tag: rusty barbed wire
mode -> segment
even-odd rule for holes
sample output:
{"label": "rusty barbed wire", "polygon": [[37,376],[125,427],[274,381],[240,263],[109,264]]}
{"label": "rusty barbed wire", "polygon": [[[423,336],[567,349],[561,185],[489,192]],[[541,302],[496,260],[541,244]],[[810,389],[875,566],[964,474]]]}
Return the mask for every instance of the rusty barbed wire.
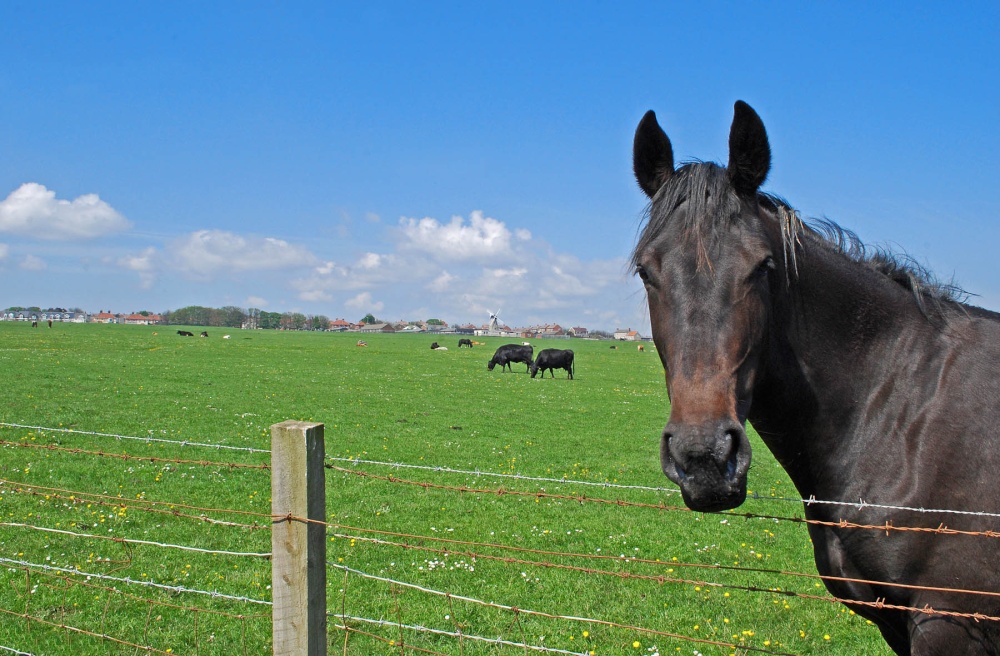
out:
{"label": "rusty barbed wire", "polygon": [[548,613],[485,601],[466,596],[443,592],[415,584],[367,573],[338,563],[327,563],[328,566],[361,576],[366,579],[375,580],[419,591],[436,596],[441,596],[482,606],[542,618],[576,622],[605,626],[702,644],[706,644],[781,656],[795,656],[794,654],[772,651],[747,645],[738,645],[733,643],[699,638],[605,620]]}
{"label": "rusty barbed wire", "polygon": [[199,460],[174,459],[151,456],[139,456],[128,454],[109,453],[101,451],[92,451],[76,448],[61,447],[50,444],[29,444],[21,442],[14,442],[0,439],[0,446],[6,446],[37,449],[67,453],[77,455],[81,454],[102,457],[107,457],[125,460],[131,460],[151,462],[165,462],[175,464],[183,464],[205,466],[216,466],[222,468],[234,468],[270,470],[270,464],[250,464],[226,462],[219,462]]}
{"label": "rusty barbed wire", "polygon": [[[104,506],[119,507],[139,506],[140,511],[158,513],[172,516],[193,519],[213,524],[252,529],[270,529],[270,526],[258,524],[245,524],[214,519],[203,515],[190,515],[179,512],[177,508],[206,512],[244,515],[271,520],[271,514],[235,509],[218,509],[171,502],[151,500],[137,497],[133,499],[122,497],[42,486],[5,479],[0,479],[0,486],[8,485],[10,490],[16,493],[20,493],[77,503],[90,503]],[[147,506],[168,506],[168,509],[151,508]]]}
{"label": "rusty barbed wire", "polygon": [[[390,476],[385,476],[349,469],[327,464],[326,468],[360,477],[420,487],[454,492],[502,496],[507,495],[561,500],[650,509],[665,511],[694,512],[684,506],[636,502],[619,499],[608,499],[583,495],[556,494],[545,492],[531,492],[508,489],[501,487],[495,489],[445,485],[421,481],[416,481]],[[745,512],[723,511],[712,514],[733,517],[740,517],[748,519],[764,519],[842,528],[885,531],[916,532],[944,535],[955,535],[1000,538],[1000,531],[971,531],[948,528],[942,524],[937,527],[921,527],[897,526],[888,521],[881,524],[865,524],[850,522],[846,520],[828,521],[796,517],[789,517]]]}

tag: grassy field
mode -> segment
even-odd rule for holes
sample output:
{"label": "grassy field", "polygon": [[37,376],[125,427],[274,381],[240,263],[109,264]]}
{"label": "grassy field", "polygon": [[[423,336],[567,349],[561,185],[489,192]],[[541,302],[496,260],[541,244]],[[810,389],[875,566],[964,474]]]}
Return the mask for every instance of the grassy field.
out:
{"label": "grassy field", "polygon": [[[830,653],[887,654],[876,629],[836,604],[783,593],[826,596],[817,579],[774,572],[814,573],[810,543],[801,523],[671,510],[682,503],[658,467],[658,437],[669,411],[657,354],[597,341],[537,341],[535,347],[570,347],[576,351],[576,379],[531,379],[518,364],[513,373],[487,372],[486,363],[501,340],[459,351],[456,338],[436,339],[450,350],[432,352],[428,335],[367,335],[368,348],[355,347],[357,335],[209,329],[209,339],[178,337],[174,327],[62,325],[32,329],[27,324],[0,323],[0,422],[0,452],[0,564],[0,647],[38,654],[130,654],[139,653],[210,654],[270,654],[270,607],[270,570],[270,541],[268,453],[271,425],[291,418],[324,422],[328,456],[328,612],[353,616],[348,634],[330,617],[330,653],[524,654],[526,648],[499,644],[496,639],[574,653],[642,654]],[[801,505],[772,499],[797,494],[754,434],[750,489],[757,495],[739,511],[801,518]],[[379,620],[467,635],[460,638],[380,624]],[[459,598],[518,608],[516,612]],[[416,465],[399,468],[359,461]]]}

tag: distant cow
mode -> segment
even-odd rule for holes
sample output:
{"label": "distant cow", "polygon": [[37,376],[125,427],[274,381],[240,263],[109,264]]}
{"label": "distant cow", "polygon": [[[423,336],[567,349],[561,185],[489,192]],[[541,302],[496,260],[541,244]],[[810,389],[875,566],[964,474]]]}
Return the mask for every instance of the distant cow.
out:
{"label": "distant cow", "polygon": [[438,349],[440,345],[439,345],[436,341],[432,343],[430,347],[433,351],[434,350]]}
{"label": "distant cow", "polygon": [[469,348],[473,348],[473,343],[471,339],[464,338],[460,338],[458,344],[459,349],[463,346],[468,346]]}
{"label": "distant cow", "polygon": [[206,331],[202,331],[200,334],[201,337],[208,337],[208,332]]}
{"label": "distant cow", "polygon": [[539,353],[537,358],[530,366],[531,377],[534,378],[537,372],[541,370],[543,379],[545,370],[549,370],[552,377],[554,378],[554,369],[558,368],[565,369],[568,373],[568,379],[573,379],[574,361],[574,352],[571,350],[565,350],[548,348],[543,350]]}
{"label": "distant cow", "polygon": [[492,371],[498,363],[501,365],[501,371],[505,369],[512,371],[511,362],[519,362],[527,364],[526,374],[530,369],[533,352],[533,347],[514,344],[507,344],[498,348],[488,364],[488,370]]}
{"label": "distant cow", "polygon": [[644,352],[645,350],[644,345],[640,344],[638,345],[637,346],[637,350],[640,352]]}
{"label": "distant cow", "polygon": [[177,330],[177,334],[181,336],[187,336],[192,337],[195,335],[191,332],[182,330]]}

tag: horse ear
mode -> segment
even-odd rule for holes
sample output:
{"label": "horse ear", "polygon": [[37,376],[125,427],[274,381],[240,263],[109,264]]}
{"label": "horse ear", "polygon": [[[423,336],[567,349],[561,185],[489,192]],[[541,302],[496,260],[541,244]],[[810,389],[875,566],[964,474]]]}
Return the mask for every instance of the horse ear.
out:
{"label": "horse ear", "polygon": [[763,123],[755,111],[743,101],[736,101],[734,109],[734,116],[729,139],[729,153],[728,175],[731,183],[739,194],[754,195],[768,175],[771,157],[770,149],[766,132]]}
{"label": "horse ear", "polygon": [[674,172],[672,147],[669,139],[657,122],[654,111],[649,110],[642,118],[636,130],[633,146],[633,170],[640,187],[651,199]]}

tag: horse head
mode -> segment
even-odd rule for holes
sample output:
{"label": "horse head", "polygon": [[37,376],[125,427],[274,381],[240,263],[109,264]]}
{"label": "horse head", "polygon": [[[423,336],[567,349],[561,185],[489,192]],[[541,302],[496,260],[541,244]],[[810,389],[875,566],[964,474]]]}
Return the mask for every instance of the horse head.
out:
{"label": "horse head", "polygon": [[664,369],[672,410],[661,438],[660,459],[664,475],[680,486],[685,503],[694,511],[721,511],[743,503],[752,451],[744,429],[767,344],[772,302],[783,275],[781,231],[767,215],[758,191],[770,168],[770,150],[765,129],[758,115],[747,104],[737,101],[729,141],[730,150],[728,167],[698,162],[675,169],[671,144],[652,111],[646,113],[636,130],[633,155],[634,172],[640,187],[651,199],[648,221],[631,259],[646,289],[653,338]]}

